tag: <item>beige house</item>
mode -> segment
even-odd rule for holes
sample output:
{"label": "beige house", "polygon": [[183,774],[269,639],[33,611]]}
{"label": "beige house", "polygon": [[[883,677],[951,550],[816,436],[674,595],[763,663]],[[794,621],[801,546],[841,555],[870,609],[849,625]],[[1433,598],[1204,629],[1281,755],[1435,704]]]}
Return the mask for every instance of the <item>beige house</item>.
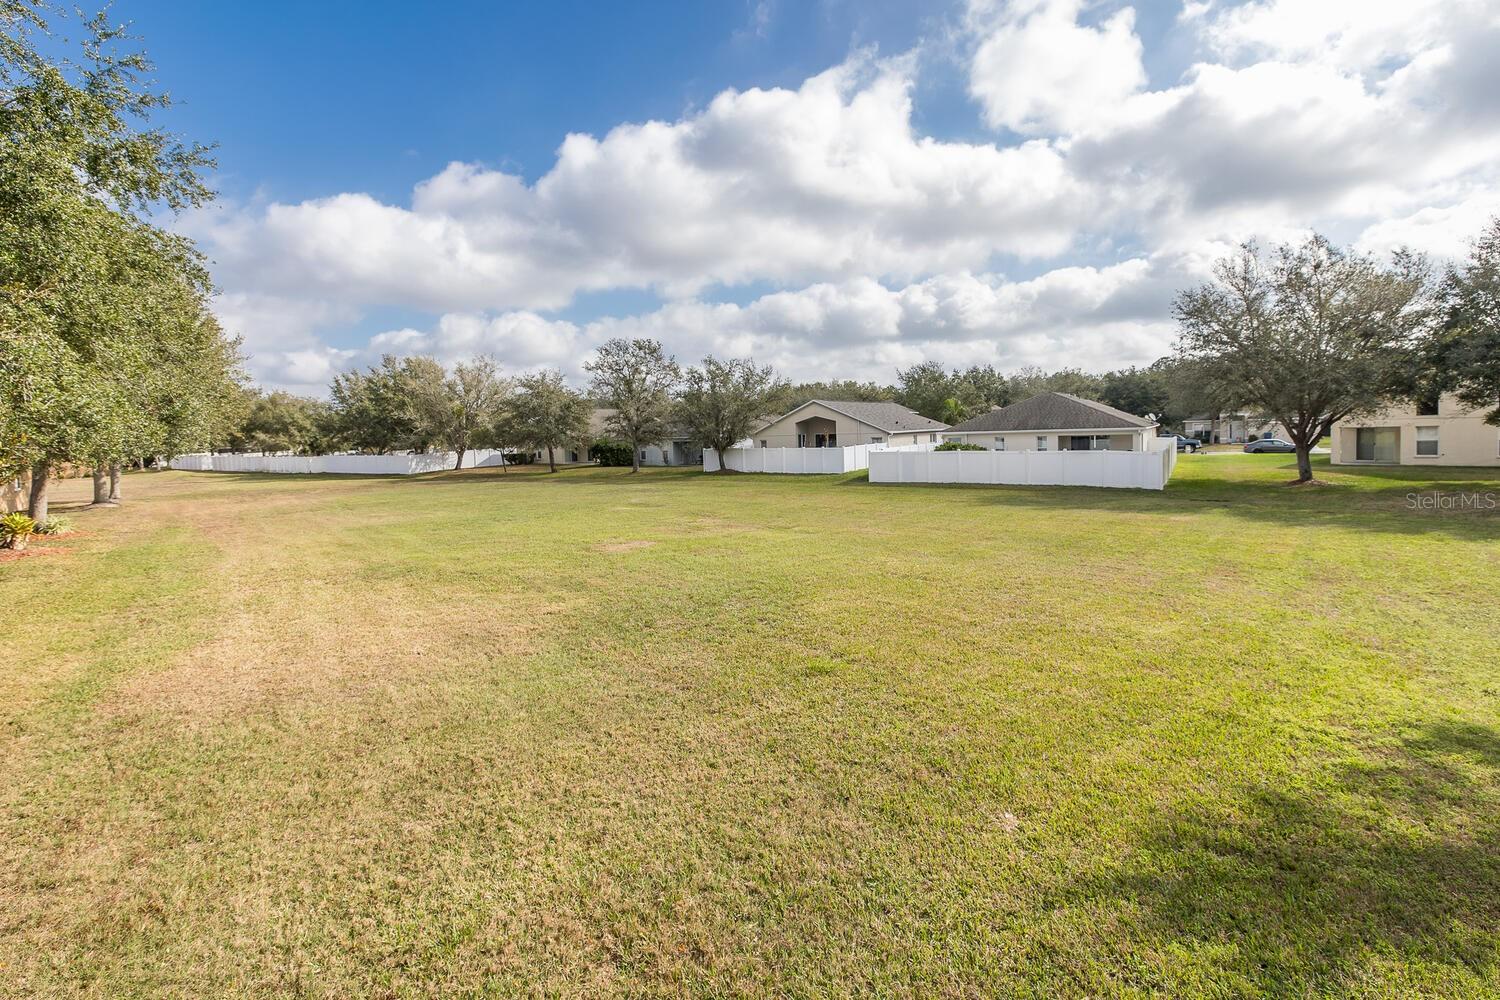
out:
{"label": "beige house", "polygon": [[1486,408],[1467,408],[1454,395],[1444,394],[1439,399],[1393,406],[1381,412],[1344,420],[1333,425],[1331,433],[1331,463],[1337,465],[1369,464],[1388,465],[1500,466],[1500,428],[1485,423]]}
{"label": "beige house", "polygon": [[753,432],[750,438],[756,448],[827,448],[877,444],[895,446],[939,442],[939,435],[948,425],[928,418],[894,402],[812,400],[767,423]]}
{"label": "beige house", "polygon": [[953,426],[942,434],[943,440],[960,442],[1000,451],[1053,451],[1086,450],[1146,451],[1156,433],[1157,422],[1129,414],[1098,402],[1060,392],[1044,392],[1008,406],[994,409]]}

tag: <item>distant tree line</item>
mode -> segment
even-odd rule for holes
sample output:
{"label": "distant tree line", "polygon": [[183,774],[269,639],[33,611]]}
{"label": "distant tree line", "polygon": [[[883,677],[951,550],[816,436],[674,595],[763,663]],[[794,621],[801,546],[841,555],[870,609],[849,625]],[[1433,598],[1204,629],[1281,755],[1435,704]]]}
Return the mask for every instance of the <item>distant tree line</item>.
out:
{"label": "distant tree line", "polygon": [[[608,411],[599,444],[614,442],[629,449],[631,466],[638,468],[640,447],[672,436],[678,428],[705,447],[726,448],[743,439],[757,420],[768,413],[786,387],[770,369],[746,361],[705,358],[702,366],[684,369],[653,339],[607,341],[586,366],[592,377],[588,395],[571,389],[556,370],[505,377],[493,360],[483,357],[447,369],[432,357],[384,358],[376,367],[335,376],[326,401],[275,391],[243,390],[235,405],[236,417],[215,445],[222,450],[296,453],[425,451],[436,449],[456,452],[456,467],[470,447],[501,448],[524,454],[545,452],[554,471],[558,450],[588,443],[595,406]],[[603,448],[612,459],[618,452]]]}

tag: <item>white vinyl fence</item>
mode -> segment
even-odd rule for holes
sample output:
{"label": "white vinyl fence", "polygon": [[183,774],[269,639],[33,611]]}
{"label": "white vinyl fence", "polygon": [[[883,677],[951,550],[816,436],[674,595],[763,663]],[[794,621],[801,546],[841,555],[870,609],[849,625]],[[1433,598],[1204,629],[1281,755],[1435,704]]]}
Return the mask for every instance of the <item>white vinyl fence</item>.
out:
{"label": "white vinyl fence", "polygon": [[1109,451],[1024,451],[878,452],[870,456],[869,475],[871,483],[942,483],[1082,486],[1162,490],[1176,467],[1176,447],[1156,448],[1141,452]]}
{"label": "white vinyl fence", "polygon": [[[740,472],[790,474],[838,474],[870,468],[871,455],[883,452],[911,452],[932,449],[935,445],[921,444],[895,447],[880,445],[861,445],[838,448],[736,448],[725,451],[725,460],[729,469]],[[717,472],[720,468],[720,457],[714,449],[703,449],[704,472]]]}
{"label": "white vinyl fence", "polygon": [[[198,454],[178,456],[170,461],[171,468],[186,471],[200,471],[293,474],[409,475],[453,469],[456,457],[454,452],[420,454],[380,455],[275,456]],[[466,450],[462,468],[501,466],[504,460],[499,450]]]}

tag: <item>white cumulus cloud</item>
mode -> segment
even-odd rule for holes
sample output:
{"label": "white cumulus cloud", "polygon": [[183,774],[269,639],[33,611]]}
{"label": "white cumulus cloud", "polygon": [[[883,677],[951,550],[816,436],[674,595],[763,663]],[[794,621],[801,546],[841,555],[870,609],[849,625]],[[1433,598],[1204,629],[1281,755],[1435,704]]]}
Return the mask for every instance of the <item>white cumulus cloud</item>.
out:
{"label": "white cumulus cloud", "polygon": [[[1136,8],[1119,0],[970,0],[957,23],[971,116],[990,139],[924,135],[914,102],[927,53],[882,58],[866,50],[796,86],[725,90],[678,120],[623,123],[600,135],[565,135],[549,168],[534,180],[480,163],[456,162],[418,184],[403,204],[348,191],[295,203],[231,205],[183,220],[215,262],[221,319],[244,338],[256,378],[317,393],[331,372],[390,353],[432,353],[449,360],[490,352],[512,369],[552,365],[577,378],[587,353],[607,336],[656,336],[687,361],[707,353],[754,356],[794,377],[885,379],[917,360],[1103,368],[1148,361],[1171,347],[1170,297],[1241,239],[1295,239],[1316,228],[1381,253],[1403,243],[1440,256],[1462,252],[1500,200],[1500,7],[1488,0],[1182,2],[1168,29],[1172,54],[1150,60]],[[647,289],[662,303],[635,315],[558,314],[587,295]],[[352,344],[348,329],[392,308],[403,317],[394,328]]]}

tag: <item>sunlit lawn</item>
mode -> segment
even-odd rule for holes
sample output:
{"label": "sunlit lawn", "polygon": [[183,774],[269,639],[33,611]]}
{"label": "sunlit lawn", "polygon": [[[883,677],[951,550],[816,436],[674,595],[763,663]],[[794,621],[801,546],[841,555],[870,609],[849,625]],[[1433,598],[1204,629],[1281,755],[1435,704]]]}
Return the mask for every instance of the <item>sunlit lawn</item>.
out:
{"label": "sunlit lawn", "polygon": [[129,476],[126,508],[78,513],[79,535],[0,566],[7,625],[0,681],[0,995],[295,995],[1480,996],[1500,991],[1500,512],[1418,511],[1405,498],[1421,490],[1500,492],[1500,472],[1318,470],[1332,485],[1290,489],[1291,456],[1187,456],[1167,492],[874,486],[856,477],[706,476],[686,470],[453,473],[409,481],[168,473]]}

